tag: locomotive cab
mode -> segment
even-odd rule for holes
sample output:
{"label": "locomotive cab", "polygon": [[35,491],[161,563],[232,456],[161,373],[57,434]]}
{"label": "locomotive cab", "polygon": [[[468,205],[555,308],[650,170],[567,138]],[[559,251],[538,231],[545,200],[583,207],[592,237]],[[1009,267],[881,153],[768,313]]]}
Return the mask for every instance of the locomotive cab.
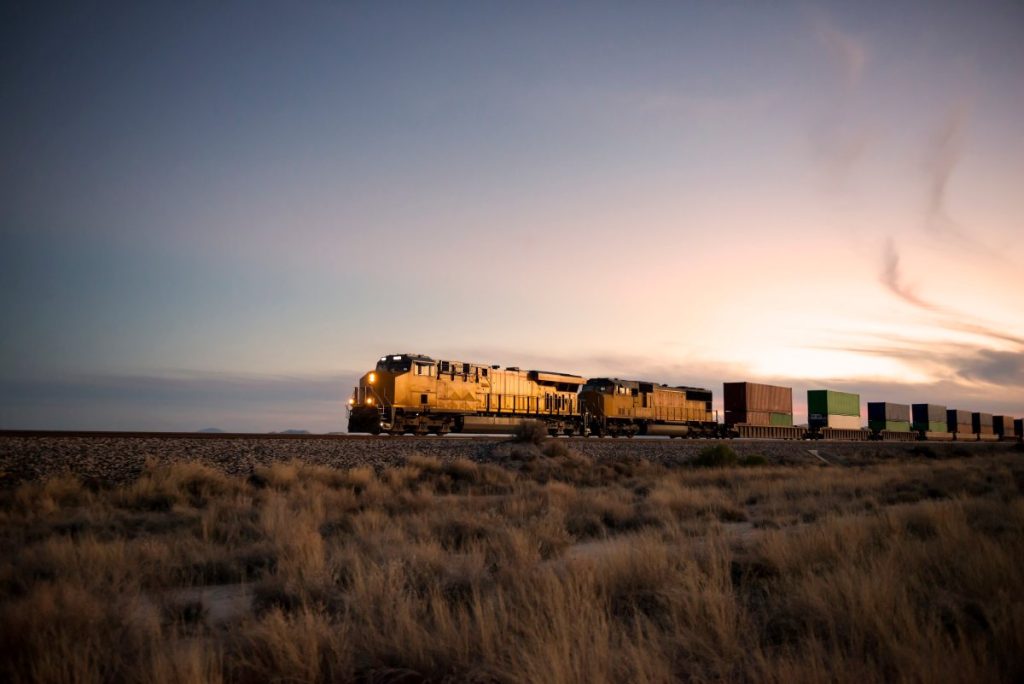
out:
{"label": "locomotive cab", "polygon": [[395,354],[382,356],[378,361],[374,370],[363,375],[348,402],[349,412],[348,432],[368,432],[375,435],[391,429],[396,401],[409,385],[412,377],[436,377],[436,363],[431,357],[415,354]]}

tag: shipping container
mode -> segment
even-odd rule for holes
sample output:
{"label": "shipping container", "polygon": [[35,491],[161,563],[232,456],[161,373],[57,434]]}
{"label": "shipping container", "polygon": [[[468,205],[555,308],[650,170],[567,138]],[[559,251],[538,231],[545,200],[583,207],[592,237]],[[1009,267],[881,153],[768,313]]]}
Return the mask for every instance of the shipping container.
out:
{"label": "shipping container", "polygon": [[792,414],[786,413],[771,413],[763,411],[755,411],[725,410],[725,423],[728,425],[736,425],[741,424],[766,426],[770,425],[781,426],[792,426],[794,423]]}
{"label": "shipping container", "polygon": [[993,423],[994,433],[1002,437],[1008,438],[1014,436],[1013,427],[1013,418],[1008,416],[998,415],[993,417]]}
{"label": "shipping container", "polygon": [[947,409],[947,431],[954,433],[973,433],[973,429],[971,417],[971,412],[962,410]]}
{"label": "shipping container", "polygon": [[885,421],[910,422],[910,405],[898,404],[883,402],[869,402],[867,405],[869,421]]}
{"label": "shipping container", "polygon": [[822,428],[826,427],[840,429],[858,429],[862,428],[860,416],[834,415],[825,415],[821,420],[816,420],[809,426],[813,428]]}
{"label": "shipping container", "polygon": [[809,390],[807,394],[808,398],[808,413],[810,417],[818,416],[822,417],[832,415],[853,416],[860,417],[860,398],[859,394],[850,393],[827,390]]}
{"label": "shipping container", "polygon": [[761,411],[733,410],[725,409],[725,424],[730,425],[744,424],[751,425],[761,425],[766,426],[771,424],[771,414],[767,412]]}
{"label": "shipping container", "polygon": [[1024,419],[1016,419],[1014,422],[1014,430],[1016,437],[1024,439]]}
{"label": "shipping container", "polygon": [[993,418],[992,414],[976,412],[972,413],[972,431],[977,434],[994,434]]}
{"label": "shipping container", "polygon": [[908,420],[899,421],[893,420],[869,420],[868,425],[870,430],[877,432],[885,431],[900,432],[909,432],[912,426]]}
{"label": "shipping container", "polygon": [[946,424],[947,418],[947,410],[945,406],[930,404],[912,404],[912,422],[915,424],[921,424],[939,422]]}
{"label": "shipping container", "polygon": [[749,411],[788,414],[792,415],[792,389],[788,387],[777,386],[747,382],[728,382],[723,384],[724,407],[726,411]]}

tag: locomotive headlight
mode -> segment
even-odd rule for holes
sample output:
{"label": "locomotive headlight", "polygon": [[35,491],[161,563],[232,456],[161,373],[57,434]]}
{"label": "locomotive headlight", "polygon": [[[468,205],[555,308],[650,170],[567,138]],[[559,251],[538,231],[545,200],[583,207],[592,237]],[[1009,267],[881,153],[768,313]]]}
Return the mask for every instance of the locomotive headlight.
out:
{"label": "locomotive headlight", "polygon": [[367,397],[366,400],[366,404],[372,406],[374,403],[374,399],[371,397]]}
{"label": "locomotive headlight", "polygon": [[355,404],[355,399],[354,398],[350,398],[349,400],[348,398],[348,403],[350,406]]}
{"label": "locomotive headlight", "polygon": [[375,383],[376,379],[376,377],[375,373],[371,372],[368,377],[368,382],[371,384]]}

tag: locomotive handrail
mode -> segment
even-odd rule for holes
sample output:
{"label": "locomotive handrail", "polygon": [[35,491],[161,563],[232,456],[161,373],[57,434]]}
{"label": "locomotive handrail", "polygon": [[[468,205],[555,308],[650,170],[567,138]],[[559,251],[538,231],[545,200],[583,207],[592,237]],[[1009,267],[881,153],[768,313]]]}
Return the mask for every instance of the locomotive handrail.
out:
{"label": "locomotive handrail", "polygon": [[385,414],[385,408],[390,409],[394,402],[388,402],[386,396],[382,396],[374,387],[368,386],[367,388],[375,398],[378,407],[378,411],[383,417]]}

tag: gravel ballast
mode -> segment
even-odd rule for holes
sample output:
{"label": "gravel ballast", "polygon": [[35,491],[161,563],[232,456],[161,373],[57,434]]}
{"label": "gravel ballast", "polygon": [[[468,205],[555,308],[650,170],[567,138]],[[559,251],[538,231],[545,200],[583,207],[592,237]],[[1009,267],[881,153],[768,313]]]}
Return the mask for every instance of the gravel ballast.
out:
{"label": "gravel ballast", "polygon": [[[444,461],[467,459],[478,462],[502,462],[510,459],[516,450],[533,447],[515,443],[508,437],[410,437],[306,436],[290,439],[255,436],[117,436],[109,434],[89,435],[78,433],[62,436],[0,435],[0,482],[8,485],[65,473],[100,482],[121,483],[136,479],[149,461],[160,463],[199,461],[230,474],[251,474],[256,466],[297,459],[309,463],[345,468],[370,465],[378,470],[403,464],[413,454],[432,456]],[[758,455],[775,464],[792,464],[854,466],[889,460],[966,457],[1000,453],[1019,447],[1008,443],[915,443],[739,440],[724,440],[741,457]],[[560,440],[577,452],[600,461],[640,458],[671,466],[685,465],[718,440],[573,438]]]}

